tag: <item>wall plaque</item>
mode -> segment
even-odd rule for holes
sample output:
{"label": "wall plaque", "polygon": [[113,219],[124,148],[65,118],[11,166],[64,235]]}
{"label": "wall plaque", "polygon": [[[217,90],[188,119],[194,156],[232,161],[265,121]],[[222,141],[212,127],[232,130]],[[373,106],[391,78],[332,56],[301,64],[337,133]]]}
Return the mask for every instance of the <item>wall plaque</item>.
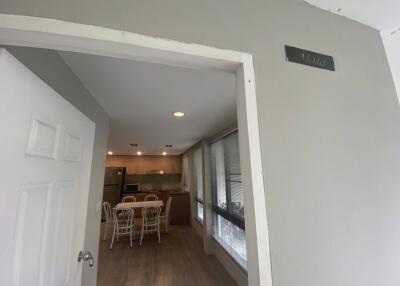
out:
{"label": "wall plaque", "polygon": [[326,70],[335,71],[335,66],[333,57],[326,55],[306,50],[294,47],[289,46],[285,46],[285,49],[287,61],[305,65]]}

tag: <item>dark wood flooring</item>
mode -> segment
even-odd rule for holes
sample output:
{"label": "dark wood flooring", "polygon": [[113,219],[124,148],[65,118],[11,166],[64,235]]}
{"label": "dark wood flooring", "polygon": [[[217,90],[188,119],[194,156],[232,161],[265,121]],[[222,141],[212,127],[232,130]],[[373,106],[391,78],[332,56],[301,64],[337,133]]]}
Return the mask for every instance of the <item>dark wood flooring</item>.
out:
{"label": "dark wood flooring", "polygon": [[215,257],[204,254],[202,246],[202,241],[193,228],[189,226],[170,226],[168,233],[161,232],[161,244],[157,243],[155,235],[146,235],[140,248],[138,242],[138,231],[133,249],[129,247],[129,242],[127,237],[121,237],[120,241],[114,244],[113,250],[109,250],[110,236],[106,241],[100,240],[98,275],[98,286],[204,286],[210,286],[237,285],[227,272]]}

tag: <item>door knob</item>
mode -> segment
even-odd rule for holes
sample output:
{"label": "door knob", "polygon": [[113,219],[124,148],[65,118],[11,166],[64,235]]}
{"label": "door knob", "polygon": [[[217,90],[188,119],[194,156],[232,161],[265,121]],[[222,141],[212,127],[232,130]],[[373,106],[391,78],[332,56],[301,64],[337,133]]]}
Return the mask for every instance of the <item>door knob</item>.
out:
{"label": "door knob", "polygon": [[92,267],[94,264],[94,259],[90,251],[84,251],[86,252],[80,251],[78,255],[78,262],[79,262],[83,260],[84,261],[89,261],[89,267]]}

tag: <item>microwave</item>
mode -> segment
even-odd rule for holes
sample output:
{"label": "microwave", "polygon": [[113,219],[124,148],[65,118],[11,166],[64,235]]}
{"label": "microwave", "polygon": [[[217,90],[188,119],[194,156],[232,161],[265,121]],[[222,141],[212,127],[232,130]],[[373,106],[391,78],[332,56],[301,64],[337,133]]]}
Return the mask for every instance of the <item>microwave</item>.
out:
{"label": "microwave", "polygon": [[125,185],[125,189],[124,193],[136,193],[140,192],[140,185],[136,183],[132,183],[134,184],[127,184]]}

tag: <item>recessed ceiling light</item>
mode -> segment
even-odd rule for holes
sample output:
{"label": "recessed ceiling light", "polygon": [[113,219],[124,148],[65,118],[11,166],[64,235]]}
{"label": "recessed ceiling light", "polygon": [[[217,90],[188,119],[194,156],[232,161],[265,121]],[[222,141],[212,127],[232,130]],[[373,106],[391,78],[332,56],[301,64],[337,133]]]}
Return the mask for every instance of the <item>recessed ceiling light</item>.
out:
{"label": "recessed ceiling light", "polygon": [[140,155],[142,155],[142,153],[143,152],[139,151],[135,154]]}
{"label": "recessed ceiling light", "polygon": [[108,151],[107,154],[109,155],[113,155],[113,152],[112,151]]}
{"label": "recessed ceiling light", "polygon": [[178,117],[182,117],[186,114],[185,113],[180,111],[176,111],[172,113],[173,116]]}
{"label": "recessed ceiling light", "polygon": [[166,153],[165,151],[161,154],[165,156],[166,154],[167,156],[167,151]]}

